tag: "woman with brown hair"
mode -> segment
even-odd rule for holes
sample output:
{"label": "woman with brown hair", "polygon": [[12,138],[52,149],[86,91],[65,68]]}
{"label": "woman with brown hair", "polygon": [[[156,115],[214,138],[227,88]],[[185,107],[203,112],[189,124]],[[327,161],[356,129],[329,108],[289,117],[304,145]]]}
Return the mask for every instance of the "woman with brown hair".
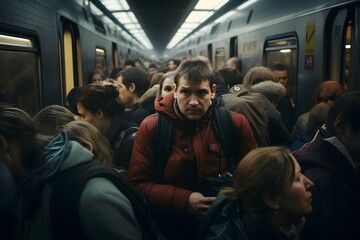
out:
{"label": "woman with brown hair", "polygon": [[[210,208],[204,219],[200,234],[200,239],[257,239],[296,239],[305,222],[303,216],[312,212],[310,187],[313,187],[313,183],[300,172],[301,170],[299,165],[288,149],[280,147],[265,147],[255,149],[246,155],[240,162],[235,171],[235,181],[233,187],[224,189]],[[218,214],[214,213],[221,204],[222,207]],[[210,224],[206,216],[211,216],[213,220]]]}
{"label": "woman with brown hair", "polygon": [[120,101],[119,96],[119,91],[116,85],[109,83],[93,83],[86,86],[79,97],[77,104],[77,109],[80,115],[80,120],[88,122],[97,128],[101,134],[103,134],[107,138],[114,153],[114,159],[113,166],[118,168],[127,170],[130,161],[133,143],[138,128],[136,124],[127,121],[123,118],[124,106]]}

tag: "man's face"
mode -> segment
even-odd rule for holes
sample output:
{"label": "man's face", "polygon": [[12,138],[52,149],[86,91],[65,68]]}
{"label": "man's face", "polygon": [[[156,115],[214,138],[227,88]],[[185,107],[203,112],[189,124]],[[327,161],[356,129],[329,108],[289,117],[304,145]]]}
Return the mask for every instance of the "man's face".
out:
{"label": "man's face", "polygon": [[175,70],[177,66],[175,65],[173,61],[169,61],[168,66],[169,71]]}
{"label": "man's face", "polygon": [[279,82],[285,87],[287,87],[288,81],[288,74],[287,70],[277,70],[273,71],[278,78],[279,78]]}
{"label": "man's face", "polygon": [[123,78],[124,77],[120,76],[116,79],[115,83],[118,87],[119,91],[119,96],[120,100],[125,106],[126,107],[132,107],[127,105],[132,104],[128,103],[131,101],[133,92],[132,93],[130,88],[129,90],[123,83]]}
{"label": "man's face", "polygon": [[155,75],[158,71],[156,68],[150,68],[149,67],[148,72],[151,77]]}
{"label": "man's face", "polygon": [[214,83],[211,88],[208,81],[203,81],[199,83],[192,82],[182,77],[178,80],[178,86],[175,86],[175,92],[174,96],[177,100],[181,112],[188,120],[199,120],[208,110],[212,103],[212,100],[215,96],[216,87]]}

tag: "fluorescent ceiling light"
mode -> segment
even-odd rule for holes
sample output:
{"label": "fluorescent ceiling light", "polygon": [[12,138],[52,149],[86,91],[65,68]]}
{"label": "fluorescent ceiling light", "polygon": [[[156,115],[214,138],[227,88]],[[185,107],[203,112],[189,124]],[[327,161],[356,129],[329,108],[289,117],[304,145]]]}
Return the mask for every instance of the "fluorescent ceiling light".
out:
{"label": "fluorescent ceiling light", "polygon": [[[152,50],[153,47],[146,35],[143,31],[136,17],[131,10],[126,0],[99,0],[123,26],[125,28],[134,36],[132,37],[126,32],[121,30],[121,34],[129,41],[134,38],[147,49]],[[102,17],[104,22],[110,26],[111,24],[107,18],[103,13],[90,2],[91,6],[91,10],[97,15]]]}
{"label": "fluorescent ceiling light", "polygon": [[3,35],[0,35],[0,44],[7,45],[23,47],[30,47],[28,48],[34,47],[34,45],[32,41],[28,39],[16,37]]}
{"label": "fluorescent ceiling light", "polygon": [[204,22],[214,14],[214,13],[228,2],[228,0],[199,0],[193,11],[191,12],[177,32],[166,48],[169,49],[173,48],[176,45],[185,37],[190,33],[202,23]]}

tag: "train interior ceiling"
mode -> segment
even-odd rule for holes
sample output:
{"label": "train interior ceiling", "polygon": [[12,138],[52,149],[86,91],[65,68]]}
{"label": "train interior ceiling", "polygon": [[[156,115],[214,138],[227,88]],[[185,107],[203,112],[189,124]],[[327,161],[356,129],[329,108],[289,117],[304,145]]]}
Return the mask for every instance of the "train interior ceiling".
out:
{"label": "train interior ceiling", "polygon": [[[241,70],[244,75],[253,66],[269,66],[280,61],[287,67],[289,74],[289,87],[294,93],[296,110],[298,114],[308,111],[312,104],[312,92],[322,81],[335,80],[343,84],[347,90],[360,90],[360,55],[359,38],[360,0],[323,0],[319,1],[305,0],[300,4],[294,1],[280,0],[269,1],[263,0],[249,0],[245,1],[233,0],[187,0],[171,3],[165,0],[153,1],[119,0],[16,0],[12,1],[0,0],[1,13],[0,20],[0,90],[1,98],[25,110],[32,115],[42,108],[52,104],[66,105],[66,96],[73,87],[89,84],[89,74],[97,68],[108,74],[116,67],[123,67],[126,60],[140,58],[148,61],[175,58],[182,60],[202,55],[209,58],[215,70],[223,68],[230,57],[239,57],[241,61]],[[277,7],[282,5],[281,12]]]}

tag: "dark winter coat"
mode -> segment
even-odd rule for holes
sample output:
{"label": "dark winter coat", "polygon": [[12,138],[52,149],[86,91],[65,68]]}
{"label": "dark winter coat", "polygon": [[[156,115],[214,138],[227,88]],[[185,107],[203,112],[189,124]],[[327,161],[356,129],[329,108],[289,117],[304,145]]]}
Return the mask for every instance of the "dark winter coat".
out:
{"label": "dark winter coat", "polygon": [[304,239],[360,239],[360,189],[359,172],[355,170],[348,158],[336,147],[331,142],[325,141],[319,133],[313,142],[304,145],[301,149],[297,150],[294,154],[300,165],[304,174],[313,181],[314,185],[312,199],[313,213],[307,217],[307,223],[303,232]]}

